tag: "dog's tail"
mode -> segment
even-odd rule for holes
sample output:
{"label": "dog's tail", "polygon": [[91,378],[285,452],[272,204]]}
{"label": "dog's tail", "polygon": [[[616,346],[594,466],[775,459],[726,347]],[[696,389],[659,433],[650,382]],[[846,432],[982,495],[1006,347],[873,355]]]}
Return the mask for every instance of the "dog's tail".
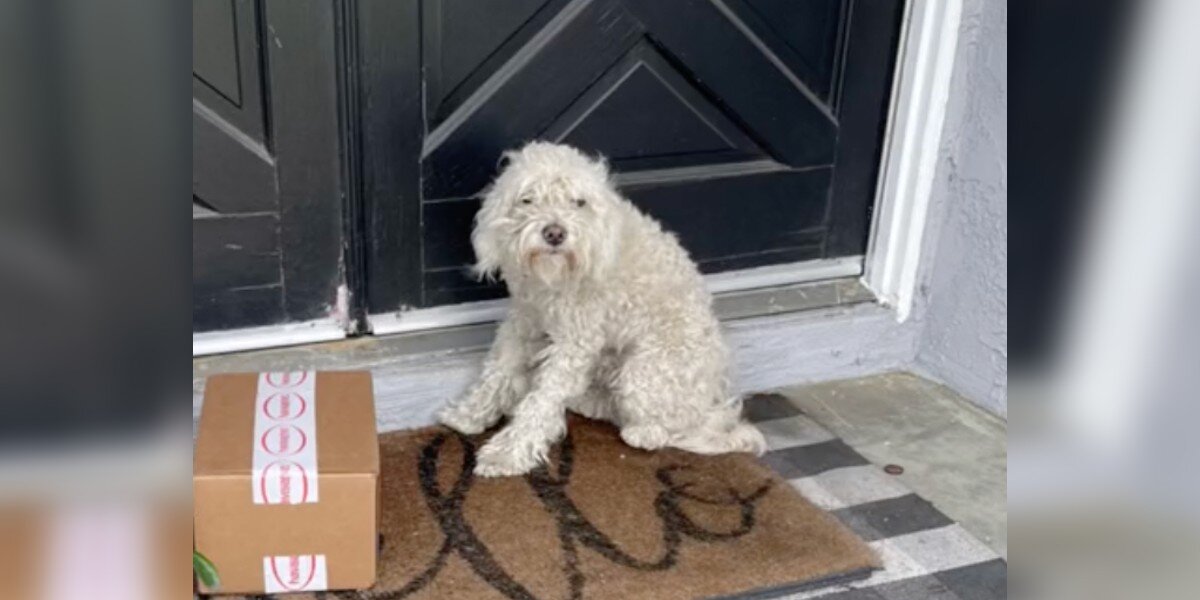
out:
{"label": "dog's tail", "polygon": [[718,454],[732,452],[745,452],[761,455],[766,451],[767,445],[764,436],[756,427],[741,419],[737,414],[741,410],[738,402],[732,414],[722,412],[714,415],[707,425],[695,431],[687,433],[672,441],[671,445],[684,450],[702,454]]}

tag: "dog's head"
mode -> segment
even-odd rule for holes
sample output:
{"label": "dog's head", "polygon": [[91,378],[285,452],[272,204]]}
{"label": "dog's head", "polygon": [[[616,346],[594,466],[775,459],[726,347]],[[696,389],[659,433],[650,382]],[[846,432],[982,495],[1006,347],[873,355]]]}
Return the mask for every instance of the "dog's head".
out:
{"label": "dog's head", "polygon": [[481,277],[503,276],[510,284],[532,277],[546,286],[564,285],[590,278],[600,280],[613,261],[617,250],[618,236],[616,230],[619,196],[610,182],[607,165],[602,159],[592,158],[569,146],[542,142],[531,142],[520,149],[504,153],[502,172],[485,192],[482,207],[476,216],[472,239],[476,257],[475,273]]}

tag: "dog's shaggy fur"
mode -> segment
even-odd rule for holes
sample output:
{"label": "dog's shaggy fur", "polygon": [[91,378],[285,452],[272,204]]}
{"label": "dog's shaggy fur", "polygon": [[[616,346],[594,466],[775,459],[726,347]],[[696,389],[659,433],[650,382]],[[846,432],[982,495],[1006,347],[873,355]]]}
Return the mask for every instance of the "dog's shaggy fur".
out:
{"label": "dog's shaggy fur", "polygon": [[478,276],[504,278],[512,300],[509,316],[501,325],[478,382],[438,415],[442,423],[465,434],[480,433],[508,414],[512,421],[479,451],[476,473],[485,477],[523,474],[544,461],[550,446],[565,434],[565,409],[618,425],[622,439],[631,446],[649,450],[670,446],[700,453],[762,452],[766,444],[760,432],[740,419],[741,401],[729,395],[727,376],[727,351],[711,308],[711,298],[697,269],[675,237],[617,193],[610,180],[606,164],[567,146],[536,141],[504,155],[508,163],[485,195],[472,236]]}

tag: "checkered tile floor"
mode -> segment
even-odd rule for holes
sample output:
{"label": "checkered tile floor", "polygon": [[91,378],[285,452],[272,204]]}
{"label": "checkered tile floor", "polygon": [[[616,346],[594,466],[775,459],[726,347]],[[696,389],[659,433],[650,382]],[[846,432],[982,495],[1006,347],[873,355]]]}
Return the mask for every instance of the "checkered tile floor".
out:
{"label": "checkered tile floor", "polygon": [[790,599],[861,600],[986,600],[1007,598],[1007,562],[932,505],[915,494],[807,416],[782,395],[762,394],[746,399],[745,413],[763,432],[771,449],[762,459],[812,502],[831,512],[875,548],[885,566],[867,579],[780,597]]}

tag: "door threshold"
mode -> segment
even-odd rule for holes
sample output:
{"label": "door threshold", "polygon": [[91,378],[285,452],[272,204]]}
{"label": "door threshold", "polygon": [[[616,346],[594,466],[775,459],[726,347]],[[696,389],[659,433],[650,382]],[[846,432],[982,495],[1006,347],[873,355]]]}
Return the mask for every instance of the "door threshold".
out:
{"label": "door threshold", "polygon": [[[714,311],[724,321],[872,301],[876,298],[860,281],[863,262],[861,255],[786,265],[777,265],[705,276],[705,280],[714,297]],[[500,299],[370,316],[372,339],[383,340],[393,337],[407,339],[402,345],[422,352],[437,349],[452,349],[465,343],[489,342],[496,323],[505,317],[508,309],[508,299]],[[332,318],[313,321],[193,334],[193,357],[318,343],[344,339],[348,336],[342,325]]]}
{"label": "door threshold", "polygon": [[[193,363],[194,375],[200,377],[210,373],[232,371],[287,369],[302,364],[314,368],[372,368],[377,365],[402,363],[430,356],[476,352],[484,350],[491,344],[497,325],[492,321],[386,335],[363,336],[347,343],[326,346],[317,352],[313,346],[277,347],[255,352],[203,358]],[[820,310],[847,307],[875,302],[876,298],[857,278],[840,278],[832,280],[718,294],[714,301],[714,310],[721,321],[730,327],[739,327],[757,317],[802,313],[815,314]]]}
{"label": "door threshold", "polygon": [[[757,306],[756,301],[745,297],[747,291],[767,289],[771,293],[764,297],[782,298],[774,295],[783,286],[861,276],[863,265],[862,255],[754,268],[704,276],[705,280],[718,308],[718,316],[725,318],[739,318],[753,315],[745,312]],[[375,335],[389,335],[494,322],[503,319],[508,309],[508,299],[493,300],[371,315],[368,317],[371,330]],[[739,307],[730,309],[739,316],[727,317],[721,314],[720,307],[726,294],[743,299],[739,302],[725,302]],[[771,306],[763,304],[755,314],[773,314]],[[852,294],[852,290],[842,290]]]}
{"label": "door threshold", "polygon": [[725,322],[749,318],[874,302],[876,297],[856,276],[822,281],[720,293],[714,297],[713,309],[720,321]]}
{"label": "door threshold", "polygon": [[193,356],[200,356],[238,352],[243,351],[342,340],[347,334],[342,325],[333,319],[320,319],[313,321],[198,333],[193,333]]}

